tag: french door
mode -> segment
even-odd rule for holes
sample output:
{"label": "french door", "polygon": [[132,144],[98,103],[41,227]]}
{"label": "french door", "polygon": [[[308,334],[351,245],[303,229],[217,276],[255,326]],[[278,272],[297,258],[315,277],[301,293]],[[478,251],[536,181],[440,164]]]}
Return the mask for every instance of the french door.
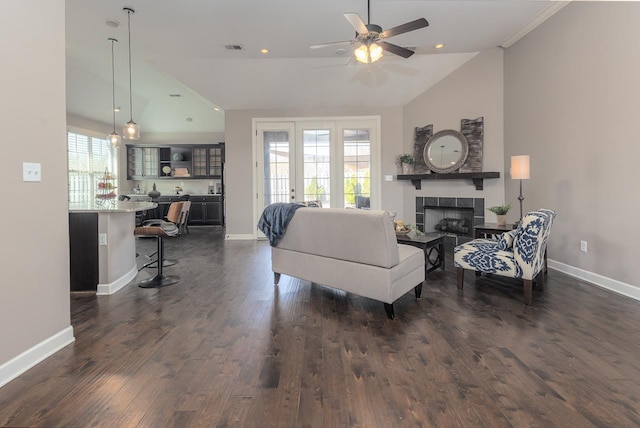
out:
{"label": "french door", "polygon": [[[254,178],[256,193],[255,215],[256,225],[264,208],[274,202],[319,201],[323,207],[380,208],[380,197],[379,120],[369,118],[365,119],[323,120],[295,120],[291,122],[255,121],[255,148],[256,172]],[[258,230],[256,237],[263,236]]]}

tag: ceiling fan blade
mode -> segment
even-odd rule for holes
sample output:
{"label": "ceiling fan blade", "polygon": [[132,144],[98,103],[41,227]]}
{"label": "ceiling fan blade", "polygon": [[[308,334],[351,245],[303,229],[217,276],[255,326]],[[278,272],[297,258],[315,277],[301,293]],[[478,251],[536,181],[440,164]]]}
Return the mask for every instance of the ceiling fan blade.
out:
{"label": "ceiling fan blade", "polygon": [[354,40],[349,40],[347,41],[342,41],[326,43],[322,44],[310,45],[310,48],[313,49],[328,47],[336,45],[351,44],[353,44],[357,42]]}
{"label": "ceiling fan blade", "polygon": [[414,51],[383,41],[380,41],[376,43],[384,50],[393,54],[400,56],[404,58],[408,58],[414,54]]}
{"label": "ceiling fan blade", "polygon": [[344,16],[354,28],[358,34],[367,36],[369,32],[364,22],[357,13],[345,13]]}
{"label": "ceiling fan blade", "polygon": [[428,22],[425,18],[421,18],[416,20],[388,29],[384,31],[380,34],[381,37],[386,38],[394,36],[426,27],[430,24]]}

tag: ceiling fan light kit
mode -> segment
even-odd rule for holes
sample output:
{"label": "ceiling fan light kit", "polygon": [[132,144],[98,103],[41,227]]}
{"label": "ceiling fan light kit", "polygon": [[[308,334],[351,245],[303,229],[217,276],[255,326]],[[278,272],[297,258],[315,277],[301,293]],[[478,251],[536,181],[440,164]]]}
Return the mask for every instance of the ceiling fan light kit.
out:
{"label": "ceiling fan light kit", "polygon": [[356,31],[356,39],[354,40],[328,43],[310,46],[311,49],[326,47],[338,44],[359,44],[354,53],[357,61],[364,63],[371,63],[380,59],[385,51],[400,56],[404,58],[408,58],[414,54],[412,50],[384,41],[384,39],[426,27],[430,25],[424,17],[383,31],[382,27],[378,25],[370,23],[370,0],[367,0],[368,24],[366,24],[357,13],[345,13],[344,15],[347,20]]}
{"label": "ceiling fan light kit", "polygon": [[125,139],[132,140],[138,140],[140,137],[140,129],[138,125],[133,121],[132,114],[132,79],[131,56],[131,31],[130,18],[131,14],[136,12],[132,9],[126,7],[122,9],[127,13],[128,21],[128,48],[129,70],[129,85],[130,89],[129,93],[130,103],[130,119],[123,127],[123,135]]}

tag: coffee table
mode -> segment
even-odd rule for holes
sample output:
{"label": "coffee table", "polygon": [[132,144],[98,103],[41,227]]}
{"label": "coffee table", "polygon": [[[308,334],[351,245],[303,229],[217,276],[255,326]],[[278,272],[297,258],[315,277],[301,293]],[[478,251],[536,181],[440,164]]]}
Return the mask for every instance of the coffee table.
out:
{"label": "coffee table", "polygon": [[425,257],[425,274],[430,272],[440,267],[443,271],[445,268],[445,263],[444,240],[446,234],[436,233],[427,233],[419,236],[415,236],[415,232],[412,232],[407,235],[396,235],[398,243],[409,245],[423,249]]}

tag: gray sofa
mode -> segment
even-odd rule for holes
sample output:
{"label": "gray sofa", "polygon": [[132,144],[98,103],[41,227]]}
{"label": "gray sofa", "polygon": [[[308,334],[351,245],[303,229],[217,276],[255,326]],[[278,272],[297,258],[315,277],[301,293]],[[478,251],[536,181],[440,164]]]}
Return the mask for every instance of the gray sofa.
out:
{"label": "gray sofa", "polygon": [[272,247],[272,267],[277,287],[281,273],[383,302],[389,318],[395,318],[393,302],[413,288],[419,299],[425,275],[424,255],[421,249],[397,243],[392,220],[387,212],[370,210],[318,208],[299,208],[290,222],[285,234],[276,247]]}

